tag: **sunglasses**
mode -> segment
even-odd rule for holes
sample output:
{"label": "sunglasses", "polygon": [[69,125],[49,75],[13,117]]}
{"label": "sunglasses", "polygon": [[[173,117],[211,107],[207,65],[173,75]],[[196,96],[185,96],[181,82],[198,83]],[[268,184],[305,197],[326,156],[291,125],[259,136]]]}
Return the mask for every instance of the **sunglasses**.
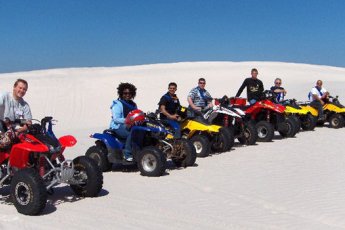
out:
{"label": "sunglasses", "polygon": [[207,83],[205,82],[199,82],[199,84],[204,85]]}
{"label": "sunglasses", "polygon": [[130,92],[123,92],[123,95],[132,95],[132,93]]}
{"label": "sunglasses", "polygon": [[281,82],[275,82],[275,84],[279,84],[280,86]]}

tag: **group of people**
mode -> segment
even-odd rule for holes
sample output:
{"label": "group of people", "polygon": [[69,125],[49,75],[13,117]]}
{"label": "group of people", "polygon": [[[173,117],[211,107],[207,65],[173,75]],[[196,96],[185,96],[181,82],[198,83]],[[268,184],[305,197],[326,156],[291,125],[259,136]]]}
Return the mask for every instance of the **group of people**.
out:
{"label": "group of people", "polygon": [[[0,93],[0,148],[10,145],[18,134],[26,130],[31,122],[32,117],[29,104],[23,99],[28,89],[28,83],[23,79],[17,79],[14,84],[12,92]],[[129,113],[138,108],[134,100],[137,88],[132,83],[120,83],[117,89],[118,99],[114,100],[110,108],[112,116],[110,124],[110,128],[121,138],[126,140],[123,154],[126,161],[133,161],[131,141],[131,127],[125,123],[125,119]],[[203,111],[213,106],[212,102],[212,98],[209,92],[205,89],[206,83],[205,78],[199,78],[197,87],[193,88],[189,93],[187,98],[190,115],[199,114]],[[168,84],[168,92],[163,95],[158,102],[158,106],[160,113],[160,119],[167,119],[176,123],[180,118],[177,111],[180,106],[180,101],[176,94],[177,85],[174,81]],[[252,105],[261,100],[264,89],[262,81],[258,79],[258,70],[254,68],[251,71],[251,77],[246,78],[236,94],[236,98],[240,96],[245,88],[247,89],[247,101]],[[322,81],[318,80],[315,87],[312,88],[308,96],[311,103],[309,104],[318,110],[320,119],[323,119],[323,106],[329,94],[326,89],[322,87]],[[283,100],[287,92],[281,85],[283,80],[276,78],[270,90],[276,93],[278,102]],[[12,122],[17,119],[25,119],[27,124],[15,130],[8,128]]]}
{"label": "group of people", "polygon": [[[114,101],[111,107],[112,113],[110,128],[114,130],[118,135],[126,140],[124,154],[125,161],[132,161],[133,159],[131,151],[131,129],[125,123],[125,118],[131,110],[137,108],[133,100],[136,94],[136,87],[129,83],[121,83],[118,88],[118,99]],[[211,94],[205,89],[206,83],[205,78],[198,78],[198,86],[192,89],[187,96],[188,106],[190,115],[199,114],[203,111],[213,107]],[[177,86],[175,82],[168,83],[168,92],[161,97],[159,101],[158,106],[160,113],[160,119],[169,120],[176,123],[180,118],[177,112],[180,106],[180,101],[176,94]],[[240,96],[245,88],[247,89],[247,101],[252,105],[261,100],[264,89],[262,81],[257,78],[258,74],[258,70],[254,68],[251,71],[251,77],[245,79],[238,91],[236,97]],[[329,94],[326,89],[322,87],[322,81],[318,80],[316,85],[309,94],[310,105],[318,109],[321,119],[322,117],[324,100]],[[276,100],[279,102],[283,100],[287,92],[281,85],[283,81],[279,78],[276,78],[271,89],[277,96]]]}

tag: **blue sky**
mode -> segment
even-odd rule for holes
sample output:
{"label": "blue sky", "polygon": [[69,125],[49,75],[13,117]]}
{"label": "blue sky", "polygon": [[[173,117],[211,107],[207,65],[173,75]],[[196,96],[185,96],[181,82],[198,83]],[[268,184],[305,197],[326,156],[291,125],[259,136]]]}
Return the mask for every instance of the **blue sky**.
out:
{"label": "blue sky", "polygon": [[235,1],[227,0],[111,0],[94,1],[88,0],[0,0],[0,72],[8,72],[65,67],[114,66],[191,61],[276,61],[318,64],[345,67],[345,0],[241,0]]}

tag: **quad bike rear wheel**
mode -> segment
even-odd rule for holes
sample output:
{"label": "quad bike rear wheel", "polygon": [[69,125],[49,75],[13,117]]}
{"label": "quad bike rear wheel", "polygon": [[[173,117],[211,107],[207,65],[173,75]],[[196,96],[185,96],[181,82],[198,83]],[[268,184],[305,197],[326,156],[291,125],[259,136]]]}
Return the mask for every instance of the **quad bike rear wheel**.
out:
{"label": "quad bike rear wheel", "polygon": [[138,153],[137,158],[137,163],[139,170],[143,176],[153,177],[157,177],[162,176],[166,169],[166,157],[164,153],[159,149],[155,147],[151,146],[149,146],[144,148]]}
{"label": "quad bike rear wheel", "polygon": [[329,126],[330,128],[334,128],[336,129],[344,127],[345,122],[344,117],[340,114],[333,114],[329,119]]}
{"label": "quad bike rear wheel", "polygon": [[101,170],[102,172],[106,172],[112,169],[112,163],[109,162],[107,155],[107,149],[104,147],[100,145],[94,145],[96,146],[91,146],[87,151],[85,155],[90,158],[93,159]]}
{"label": "quad bike rear wheel", "polygon": [[231,130],[228,128],[227,128],[224,127],[219,129],[219,133],[218,133],[215,135],[214,136],[211,143],[211,149],[215,152],[224,152],[228,151],[233,147],[234,143],[234,135],[233,130]]}
{"label": "quad bike rear wheel", "polygon": [[103,177],[101,169],[98,166],[96,162],[92,159],[88,157],[84,156],[79,156],[73,160],[74,168],[75,172],[74,173],[74,178],[79,184],[70,184],[71,189],[75,192],[76,195],[84,197],[96,197],[102,189],[103,181]]}
{"label": "quad bike rear wheel", "polygon": [[210,153],[210,142],[209,140],[206,136],[202,135],[197,134],[199,135],[194,135],[190,140],[194,146],[195,148],[197,157],[207,157]]}
{"label": "quad bike rear wheel", "polygon": [[257,141],[264,142],[268,142],[272,141],[272,140],[274,136],[274,128],[272,124],[266,121],[259,121],[255,126],[257,131],[258,137]]}
{"label": "quad bike rear wheel", "polygon": [[37,215],[41,213],[45,207],[47,200],[47,191],[43,180],[40,176],[37,171],[32,168],[27,168],[19,170],[15,173],[12,179],[11,184],[10,194],[13,201],[14,205],[19,213],[26,215]]}
{"label": "quad bike rear wheel", "polygon": [[175,144],[174,148],[179,148],[179,154],[184,156],[181,158],[173,158],[172,160],[177,167],[184,167],[193,166],[196,160],[196,151],[194,146],[190,140],[184,139],[178,139],[180,140],[176,140],[176,144]]}
{"label": "quad bike rear wheel", "polygon": [[238,141],[242,144],[249,145],[254,145],[256,142],[258,138],[258,135],[257,130],[254,123],[253,122],[249,122],[245,124],[244,132],[241,137],[238,137]]}

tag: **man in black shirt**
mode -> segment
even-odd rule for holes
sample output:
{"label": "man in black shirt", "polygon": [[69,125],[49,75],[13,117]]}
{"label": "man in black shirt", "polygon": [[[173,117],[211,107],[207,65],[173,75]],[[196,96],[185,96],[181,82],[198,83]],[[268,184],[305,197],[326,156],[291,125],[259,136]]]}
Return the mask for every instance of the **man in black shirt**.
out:
{"label": "man in black shirt", "polygon": [[158,104],[159,106],[160,115],[160,119],[164,120],[168,120],[171,125],[175,130],[175,137],[179,138],[181,134],[180,131],[178,123],[176,122],[179,118],[177,111],[180,106],[180,103],[178,98],[176,94],[175,93],[177,89],[177,84],[173,82],[170,82],[168,86],[168,92],[162,96]]}
{"label": "man in black shirt", "polygon": [[243,91],[246,86],[247,88],[247,99],[250,104],[254,104],[255,102],[260,100],[263,92],[264,91],[264,87],[262,81],[258,79],[257,80],[258,70],[254,68],[251,71],[251,78],[246,78],[241,86],[238,91],[236,95],[236,97],[239,97]]}
{"label": "man in black shirt", "polygon": [[168,88],[168,92],[162,96],[158,104],[159,106],[160,114],[160,118],[163,119],[178,120],[178,116],[176,113],[177,110],[180,105],[179,99],[175,93],[177,89],[177,84],[173,82],[170,82]]}

